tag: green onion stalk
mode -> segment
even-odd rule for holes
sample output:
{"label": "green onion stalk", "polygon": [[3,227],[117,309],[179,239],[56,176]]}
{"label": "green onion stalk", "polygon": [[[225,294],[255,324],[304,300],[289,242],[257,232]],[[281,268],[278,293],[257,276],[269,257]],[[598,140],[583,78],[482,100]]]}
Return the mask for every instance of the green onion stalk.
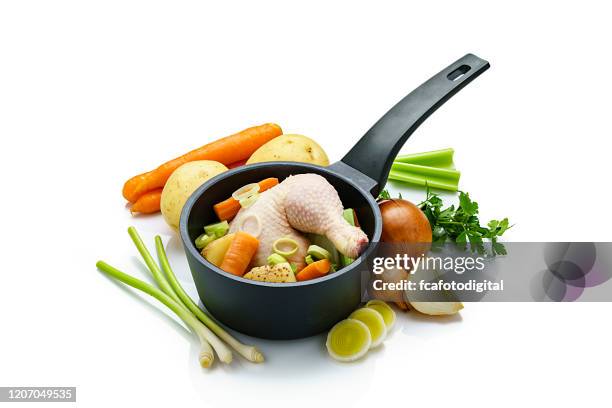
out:
{"label": "green onion stalk", "polygon": [[209,316],[189,297],[180,284],[171,268],[160,236],[156,236],[155,239],[158,258],[161,266],[171,287],[178,296],[184,305],[203,323],[219,337],[246,359],[252,362],[259,363],[264,361],[264,356],[256,347],[244,345],[234,338],[221,327]]}
{"label": "green onion stalk", "polygon": [[170,296],[160,290],[145,282],[122,272],[108,264],[102,261],[98,261],[96,265],[99,270],[119,281],[134,288],[142,291],[155,298],[175,313],[199,338],[201,345],[199,356],[199,361],[202,367],[207,368],[211,366],[214,361],[214,354],[208,340],[207,329],[194,315],[177,302]]}
{"label": "green onion stalk", "polygon": [[[191,311],[182,302],[180,298],[165,278],[156,262],[153,259],[138,233],[134,227],[129,227],[128,232],[133,241],[152,274],[154,279],[162,291],[183,308],[189,314],[193,316]],[[230,364],[232,360],[232,353],[224,343],[220,341],[218,337],[206,326],[200,327],[201,334],[204,334],[206,339],[214,349],[222,362]]]}

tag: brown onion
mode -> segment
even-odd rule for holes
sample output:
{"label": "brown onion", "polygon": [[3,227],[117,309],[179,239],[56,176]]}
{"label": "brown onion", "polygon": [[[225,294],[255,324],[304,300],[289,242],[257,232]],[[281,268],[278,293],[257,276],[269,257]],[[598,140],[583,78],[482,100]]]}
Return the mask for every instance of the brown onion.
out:
{"label": "brown onion", "polygon": [[[401,199],[390,199],[379,203],[383,221],[382,242],[397,244],[383,247],[381,255],[385,256],[406,255],[416,258],[426,254],[430,248],[432,237],[432,231],[428,220],[424,213],[411,202]],[[371,289],[371,295],[376,298],[387,301],[393,301],[400,309],[407,310],[403,290],[377,290]],[[372,277],[375,279],[380,279],[386,283],[398,283],[409,280],[410,275],[408,270],[395,268],[385,271],[380,275]]]}
{"label": "brown onion", "polygon": [[392,243],[425,244],[428,251],[432,238],[432,231],[428,220],[424,213],[415,205],[407,200],[399,199],[392,199],[383,201],[379,205],[383,222],[382,241]]}

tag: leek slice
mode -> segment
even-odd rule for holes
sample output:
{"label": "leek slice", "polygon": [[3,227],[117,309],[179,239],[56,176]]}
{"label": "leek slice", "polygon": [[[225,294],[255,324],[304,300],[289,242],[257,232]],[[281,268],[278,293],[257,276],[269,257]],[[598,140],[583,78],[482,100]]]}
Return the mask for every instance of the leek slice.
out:
{"label": "leek slice", "polygon": [[367,325],[359,320],[349,318],[338,323],[332,328],[328,334],[326,344],[328,352],[332,358],[342,362],[348,362],[356,360],[364,356],[370,347],[371,343],[371,335]]}
{"label": "leek slice", "polygon": [[320,246],[316,245],[310,245],[307,250],[307,254],[319,260],[326,259],[330,260],[331,258],[331,253],[324,248]]}
{"label": "leek slice", "polygon": [[256,193],[240,200],[239,201],[240,206],[243,208],[248,208],[254,204],[257,200],[259,197],[259,195],[260,194]]}
{"label": "leek slice", "polygon": [[204,233],[196,238],[195,243],[196,248],[200,249],[200,250],[204,248],[211,242],[216,239],[216,236],[212,235],[208,235]]}
{"label": "leek slice", "polygon": [[287,258],[291,256],[297,252],[299,245],[295,239],[289,238],[280,238],[273,242],[273,251],[277,254]]}
{"label": "leek slice", "polygon": [[273,266],[278,264],[287,263],[287,259],[283,257],[283,256],[276,253],[274,253],[269,256],[268,255],[267,261],[269,265],[273,265]]}
{"label": "leek slice", "polygon": [[224,221],[212,224],[211,224],[204,227],[204,232],[205,230],[206,235],[211,236],[217,238],[219,238],[225,235],[226,235],[229,230],[229,224],[227,221]]}
{"label": "leek slice", "polygon": [[387,332],[386,325],[382,316],[379,312],[371,308],[366,307],[358,309],[351,314],[349,318],[358,320],[364,323],[369,329],[371,337],[371,343],[370,348],[376,347],[382,343],[386,336]]}
{"label": "leek slice", "polygon": [[372,300],[366,303],[366,307],[376,310],[382,316],[386,326],[387,331],[391,329],[395,322],[396,316],[394,310],[385,302],[381,300]]}
{"label": "leek slice", "polygon": [[258,183],[250,183],[240,188],[234,192],[232,193],[232,197],[236,200],[240,202],[240,201],[256,194],[260,191],[260,187]]}
{"label": "leek slice", "polygon": [[324,249],[329,252],[331,257],[329,258],[330,262],[336,264],[340,264],[340,254],[335,247],[333,243],[326,237],[322,235],[314,234],[305,234],[310,241],[312,245],[316,245]]}

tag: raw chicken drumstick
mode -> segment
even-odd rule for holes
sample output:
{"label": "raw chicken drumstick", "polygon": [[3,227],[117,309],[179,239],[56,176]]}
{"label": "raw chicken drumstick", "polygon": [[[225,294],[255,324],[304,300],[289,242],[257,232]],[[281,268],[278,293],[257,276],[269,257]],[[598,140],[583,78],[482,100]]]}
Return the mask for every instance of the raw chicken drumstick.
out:
{"label": "raw chicken drumstick", "polygon": [[347,223],[342,215],[343,207],[336,190],[324,177],[314,174],[301,174],[289,177],[273,188],[262,193],[252,206],[241,209],[232,222],[230,228],[231,233],[242,230],[259,238],[259,247],[252,264],[258,266],[266,264],[267,258],[272,252],[272,245],[277,239],[285,237],[294,239],[298,244],[298,251],[288,259],[300,269],[304,266],[304,260],[309,242],[300,232],[324,235],[333,243],[339,252],[354,259],[367,247],[368,238],[362,230]]}
{"label": "raw chicken drumstick", "polygon": [[334,245],[339,252],[348,257],[355,258],[364,250],[368,243],[368,237],[360,228],[350,225],[342,216],[343,206],[336,190],[324,177],[314,174],[302,174],[290,177],[283,181],[286,196],[284,201],[285,211],[289,224],[294,228],[303,232],[312,233],[326,236]]}

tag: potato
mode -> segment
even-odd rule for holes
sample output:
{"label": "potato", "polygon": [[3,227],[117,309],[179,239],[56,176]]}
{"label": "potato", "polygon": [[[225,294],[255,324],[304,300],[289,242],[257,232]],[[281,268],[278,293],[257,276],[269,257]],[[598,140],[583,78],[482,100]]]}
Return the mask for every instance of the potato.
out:
{"label": "potato", "polygon": [[206,181],[216,175],[228,170],[226,166],[218,162],[202,160],[185,163],[179,167],[171,174],[164,187],[162,192],[160,205],[162,214],[166,222],[175,229],[178,229],[181,211],[188,197],[200,186]]}
{"label": "potato", "polygon": [[275,161],[286,161],[301,162],[325,166],[329,166],[329,160],[327,155],[320,145],[313,140],[305,136],[296,134],[285,134],[277,137],[269,141],[254,152],[248,160],[246,164]]}
{"label": "potato", "polygon": [[224,236],[213,241],[204,248],[201,252],[204,258],[216,266],[220,266],[227,251],[233,239],[234,234],[229,234]]}

